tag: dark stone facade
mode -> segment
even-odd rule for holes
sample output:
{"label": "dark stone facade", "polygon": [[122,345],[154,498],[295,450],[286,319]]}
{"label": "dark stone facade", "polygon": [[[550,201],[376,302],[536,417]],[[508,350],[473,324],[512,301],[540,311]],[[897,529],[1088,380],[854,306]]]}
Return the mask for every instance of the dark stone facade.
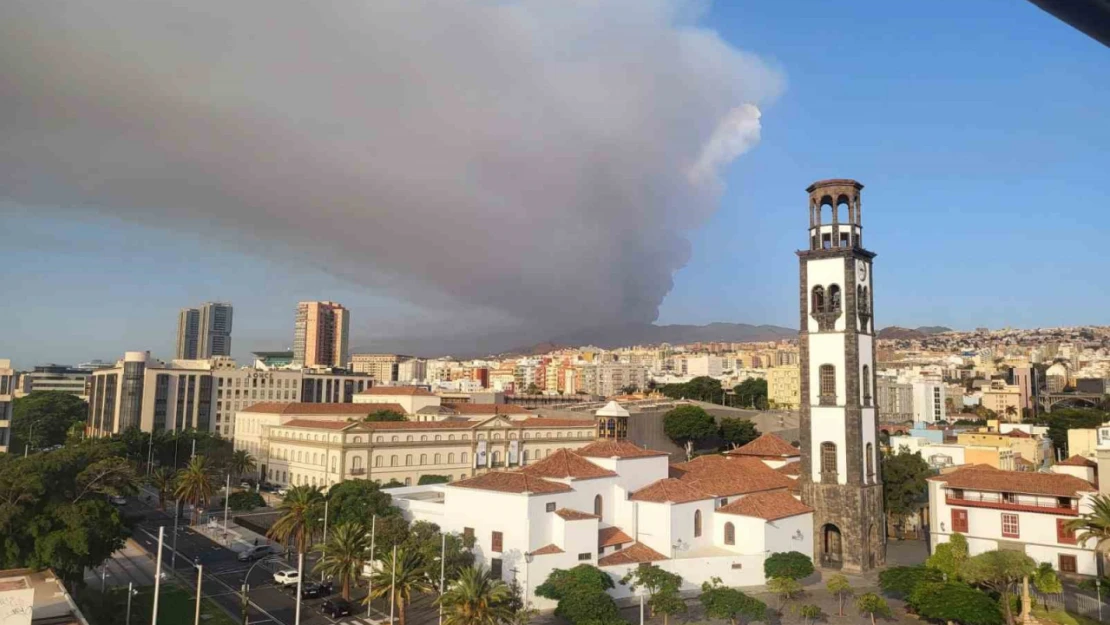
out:
{"label": "dark stone facade", "polygon": [[[800,416],[801,469],[800,484],[803,501],[814,508],[814,562],[821,566],[841,568],[847,571],[865,571],[885,565],[886,543],[882,482],[877,448],[874,457],[874,477],[869,484],[864,461],[860,372],[859,332],[870,333],[867,321],[860,319],[859,310],[873,311],[873,276],[866,303],[857,302],[856,267],[858,262],[869,263],[876,255],[856,245],[848,247],[799,251],[799,305],[800,317],[799,354],[801,403]],[[812,436],[809,337],[807,313],[809,308],[808,261],[826,258],[844,258],[845,364],[844,368],[846,397],[843,405],[845,424],[846,484],[812,482]],[[811,207],[822,193],[822,182],[809,187]],[[878,441],[877,415],[872,439]],[[874,363],[874,340],[870,361]]]}

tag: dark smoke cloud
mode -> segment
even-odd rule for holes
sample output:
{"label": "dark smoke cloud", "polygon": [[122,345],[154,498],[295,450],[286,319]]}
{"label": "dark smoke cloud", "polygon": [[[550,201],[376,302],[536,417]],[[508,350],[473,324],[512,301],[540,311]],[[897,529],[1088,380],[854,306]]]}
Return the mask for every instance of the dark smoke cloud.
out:
{"label": "dark smoke cloud", "polygon": [[488,309],[530,327],[555,332],[627,321],[651,321],[690,252],[685,234],[701,225],[718,206],[721,169],[760,140],[759,106],[773,98],[783,85],[778,72],[696,24],[698,3],[658,0],[446,0],[290,1],[9,0],[0,5],[0,199],[40,210],[94,210],[137,222],[216,238],[252,253],[304,260],[421,305],[450,303],[462,310]]}

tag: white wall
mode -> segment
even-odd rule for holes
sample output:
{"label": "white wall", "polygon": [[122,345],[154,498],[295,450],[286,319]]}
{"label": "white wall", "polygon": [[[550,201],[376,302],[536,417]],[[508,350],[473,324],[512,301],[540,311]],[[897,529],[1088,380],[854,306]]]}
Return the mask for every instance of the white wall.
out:
{"label": "white wall", "polygon": [[782,552],[796,551],[808,555],[814,554],[814,525],[812,513],[807,513],[764,523],[764,548],[766,553],[770,554]]}
{"label": "white wall", "polygon": [[[835,284],[841,288],[842,308],[844,300],[845,280],[844,259],[840,258],[810,260],[807,265],[807,279],[809,292],[807,294],[807,322],[809,332],[816,333],[819,329],[816,321],[812,316],[812,291],[814,287],[819,285],[824,287],[827,296],[830,285]],[[844,331],[846,313],[842,313],[835,326],[835,330]]]}
{"label": "white wall", "polygon": [[846,434],[843,409],[835,407],[826,407],[816,406],[811,408],[812,435],[811,440],[811,478],[816,484],[821,482],[821,443],[826,442],[832,442],[837,445],[838,457],[838,481],[842,484],[847,484],[847,471],[845,449]]}
{"label": "white wall", "polygon": [[[710,581],[714,577],[719,577],[724,585],[732,587],[757,586],[765,582],[763,571],[763,555],[759,554],[668,560],[653,563],[663,569],[682,576],[681,592],[693,593],[699,591],[702,583]],[[618,599],[640,594],[631,592],[628,586],[620,584],[620,580],[638,565],[625,565],[608,566],[601,569],[613,579],[615,587],[609,594]]]}
{"label": "white wall", "polygon": [[638,518],[639,522],[638,539],[642,543],[664,555],[669,555],[671,551],[672,539],[672,526],[667,504],[648,502],[638,502],[639,513]]}

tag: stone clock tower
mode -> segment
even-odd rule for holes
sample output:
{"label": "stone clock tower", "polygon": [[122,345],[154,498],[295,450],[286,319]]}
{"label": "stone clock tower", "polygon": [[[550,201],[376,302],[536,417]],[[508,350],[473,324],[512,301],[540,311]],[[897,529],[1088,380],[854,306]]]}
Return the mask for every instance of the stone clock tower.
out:
{"label": "stone clock tower", "polygon": [[797,252],[800,260],[800,335],[801,409],[800,413],[801,483],[803,501],[815,509],[815,563],[823,567],[858,572],[884,565],[886,546],[874,375],[875,359],[872,264],[875,254],[863,248],[860,195],[863,185],[853,180],[835,179],[816,182],[809,187],[809,249]]}

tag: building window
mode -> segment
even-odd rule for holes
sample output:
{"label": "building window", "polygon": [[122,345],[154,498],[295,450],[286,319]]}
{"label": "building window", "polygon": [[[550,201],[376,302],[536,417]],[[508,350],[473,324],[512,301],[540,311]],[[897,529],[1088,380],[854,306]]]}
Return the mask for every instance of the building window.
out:
{"label": "building window", "polygon": [[1057,542],[1065,544],[1069,544],[1073,545],[1077,544],[1077,538],[1074,530],[1069,530],[1068,527],[1069,519],[1056,519],[1057,538]]}
{"label": "building window", "polygon": [[864,365],[862,368],[862,381],[863,407],[871,406],[872,399],[871,388],[871,377],[869,365]]}
{"label": "building window", "polygon": [[423,465],[427,464],[427,454],[420,454],[419,461],[419,465]]}
{"label": "building window", "polygon": [[1063,573],[1071,573],[1073,574],[1077,572],[1077,559],[1075,555],[1068,555],[1060,554],[1058,561],[1058,570]]}
{"label": "building window", "polygon": [[406,477],[404,481],[404,485],[407,486],[411,486],[412,481],[410,477]]}
{"label": "building window", "polygon": [[603,501],[601,495],[596,495],[594,499],[594,514],[601,518],[603,511]]}
{"label": "building window", "polygon": [[392,467],[397,466],[398,460],[398,456],[396,455],[391,455],[390,460],[390,466]]}
{"label": "building window", "polygon": [[490,562],[490,572],[491,576],[495,579],[501,579],[503,574],[502,559],[498,558],[493,558]]}
{"label": "building window", "polygon": [[503,536],[502,532],[496,531],[491,532],[491,551],[498,553],[502,552],[503,548]]}
{"label": "building window", "polygon": [[588,552],[583,552],[585,553],[579,553],[578,556],[578,560],[581,561],[588,561],[592,559],[592,554]]}
{"label": "building window", "polygon": [[839,286],[834,284],[829,287],[828,295],[829,299],[829,312],[837,313],[841,311],[841,291]]}
{"label": "building window", "polygon": [[378,456],[375,458],[375,462],[374,466],[377,467],[381,467],[383,463],[383,458],[382,456]]}
{"label": "building window", "polygon": [[819,401],[820,405],[836,405],[836,371],[834,366],[830,364],[826,364],[819,367]]}
{"label": "building window", "polygon": [[825,442],[821,444],[821,466],[822,482],[829,481],[836,482],[838,470],[837,467],[837,448],[835,444],[831,442]]}
{"label": "building window", "polygon": [[546,513],[547,512],[555,512],[556,508],[556,503],[554,502],[548,502],[545,506]]}
{"label": "building window", "polygon": [[812,290],[812,294],[811,313],[825,312],[825,292],[823,286],[815,286]]}
{"label": "building window", "polygon": [[733,523],[727,522],[724,527],[724,543],[727,545],[735,545],[735,529]]}
{"label": "building window", "polygon": [[969,531],[968,526],[968,511],[964,509],[951,509],[951,515],[952,531],[955,532],[967,533]]}
{"label": "building window", "polygon": [[464,527],[463,534],[464,538],[467,542],[474,540],[474,529],[470,527]]}
{"label": "building window", "polygon": [[1007,513],[1001,513],[1002,533],[1003,536],[1009,538],[1019,538],[1020,536],[1019,518],[1017,514]]}
{"label": "building window", "polygon": [[722,507],[728,504],[728,499],[726,498],[721,498],[719,501],[719,507]]}
{"label": "building window", "polygon": [[865,459],[867,479],[868,483],[874,483],[875,481],[873,451],[873,443],[867,443],[865,447]]}
{"label": "building window", "polygon": [[405,466],[411,466],[413,462],[413,457],[410,453],[405,456]]}
{"label": "building window", "polygon": [[702,536],[702,519],[701,510],[696,510],[694,516],[694,538]]}

